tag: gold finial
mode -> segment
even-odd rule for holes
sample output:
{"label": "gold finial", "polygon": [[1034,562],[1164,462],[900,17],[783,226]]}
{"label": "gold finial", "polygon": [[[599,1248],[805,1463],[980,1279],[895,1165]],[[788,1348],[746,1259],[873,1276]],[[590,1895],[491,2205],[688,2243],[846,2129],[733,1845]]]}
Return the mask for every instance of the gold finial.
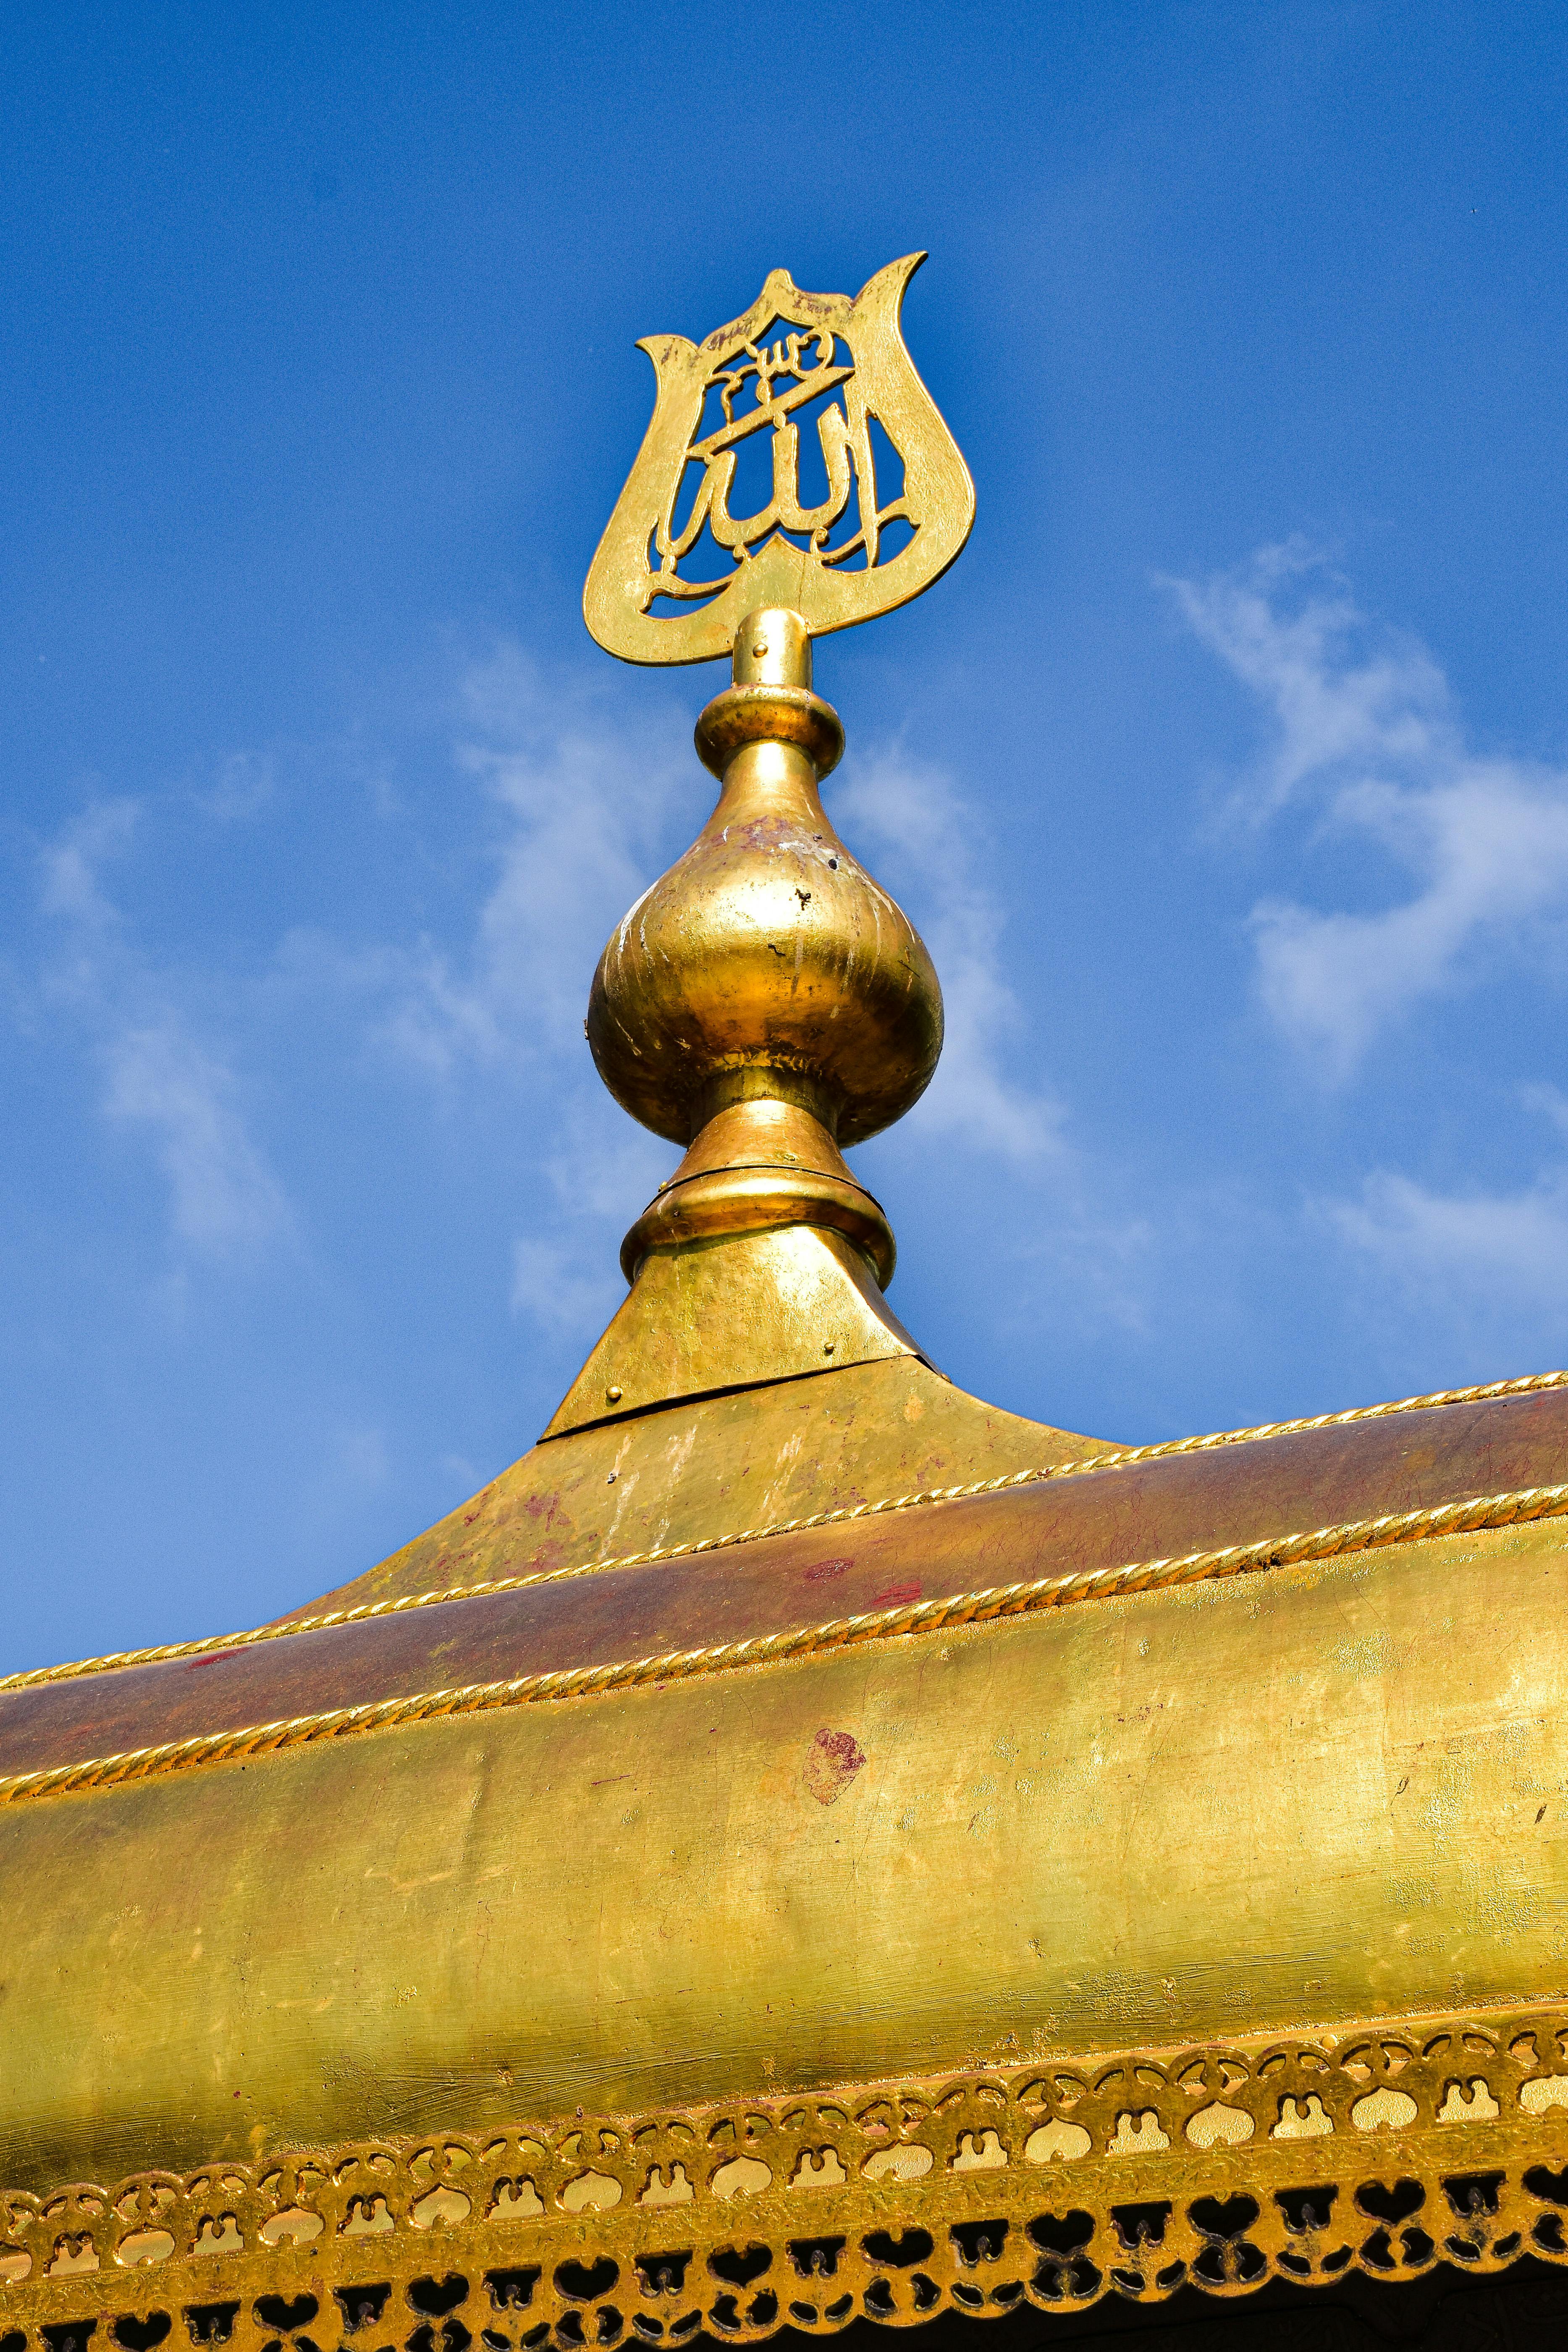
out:
{"label": "gold finial", "polygon": [[[643,340],[657,375],[656,408],[639,453],[591,565],[583,600],[588,628],[604,648],[627,661],[654,664],[700,662],[730,652],[742,617],[768,608],[798,612],[811,635],[828,634],[896,608],[935,582],[962,551],[974,518],[973,487],[955,442],[916,372],[901,339],[899,316],[906,286],[926,256],[916,252],[885,267],[853,298],[802,292],[784,269],[773,270],[748,312],[695,345],[680,335]],[[757,513],[735,517],[729,507],[742,444],[771,428],[773,495]],[[826,395],[816,424],[828,496],[811,509],[801,504],[797,411]],[[872,422],[890,444],[903,480],[880,505]],[[726,551],[733,568],[716,578],[692,574],[704,538],[712,543],[707,572]],[[694,476],[695,490],[682,521],[675,519]]]}
{"label": "gold finial", "polygon": [[[629,911],[604,951],[593,983],[586,1033],[601,1076],[620,1104],[653,1131],[689,1147],[683,1161],[626,1236],[621,1262],[633,1289],[545,1434],[665,1401],[916,1350],[882,1301],[896,1254],[886,1214],[847,1168],[840,1147],[871,1137],[913,1105],[933,1073],[942,1045],[942,995],[929,955],[907,917],[845,848],[826,815],[818,788],[844,750],[838,716],[812,688],[812,636],[889,611],[929,585],[960,551],[973,518],[973,489],[957,448],[902,348],[897,311],[918,255],[883,269],[855,299],[803,294],[775,270],[750,313],[696,346],[674,337],[647,343],[660,380],[654,420],[589,574],[584,605],[598,642],[628,660],[684,662],[731,652],[733,683],[700,714],[695,744],[722,785],[717,808],[693,846]],[[736,441],[764,424],[773,426],[773,497],[759,515],[731,515]],[[796,409],[823,395],[817,424],[830,494],[816,509],[800,507]],[[726,581],[689,582],[679,570],[705,525],[735,564]],[[879,508],[869,419],[879,420],[904,468],[902,489]],[[701,474],[684,525],[673,521],[683,477],[694,463]],[[778,320],[813,331],[766,343],[763,331]],[[908,542],[890,551],[891,523],[909,525]]]}

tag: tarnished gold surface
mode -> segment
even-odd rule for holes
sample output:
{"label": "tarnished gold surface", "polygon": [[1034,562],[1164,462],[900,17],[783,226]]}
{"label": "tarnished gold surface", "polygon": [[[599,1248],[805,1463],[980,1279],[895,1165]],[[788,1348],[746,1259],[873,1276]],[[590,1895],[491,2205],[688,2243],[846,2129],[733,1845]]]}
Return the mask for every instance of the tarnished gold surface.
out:
{"label": "tarnished gold surface", "polygon": [[1100,2052],[1089,2062],[1007,2066],[857,2086],[837,2095],[556,2119],[430,2137],[300,2148],[272,2158],[0,2196],[0,2328],[27,2328],[26,2352],[60,2352],[62,2324],[106,2314],[121,2347],[146,2346],[173,2322],[174,2346],[225,2340],[247,2352],[303,2336],[325,2352],[354,2339],[429,2352],[436,2322],[449,2346],[484,2329],[488,2346],[681,2341],[693,2333],[757,2341],[784,2326],[831,2335],[856,2316],[905,2326],[945,2311],[977,2317],[1028,2307],[1060,2315],[1110,2295],[1155,2304],[1189,2283],[1233,2297],[1275,2278],[1324,2285],[1352,2269],[1381,2280],[1416,2278],[1442,2262],[1494,2272],[1526,2253],[1562,2263],[1568,2195],[1568,2015],[1552,2009],[1442,2014],[1334,2034]]}
{"label": "tarnished gold surface", "polygon": [[[865,1258],[837,1231],[812,1223],[748,1233],[731,1230],[686,1244],[647,1250],[638,1280],[544,1433],[551,1438],[594,1421],[690,1396],[917,1352],[913,1342],[887,1307]],[[837,1214],[837,1202],[820,1202],[794,1183],[778,1186],[758,1208],[775,1214],[781,1194],[805,1212]]]}
{"label": "tarnished gold surface", "polygon": [[[802,292],[783,269],[772,272],[750,310],[695,345],[678,334],[643,340],[658,378],[655,415],[588,574],[583,604],[589,629],[605,648],[626,660],[654,664],[695,662],[728,654],[742,619],[763,606],[798,610],[815,635],[837,630],[897,607],[929,586],[958,555],[973,522],[973,488],[954,441],[915,370],[899,331],[902,295],[923,254],[889,263],[853,298]],[[748,517],[729,510],[739,450],[755,433],[771,435],[772,497]],[[801,504],[797,447],[801,410],[820,401],[816,430],[828,486],[826,499],[809,509]],[[884,432],[902,469],[902,486],[879,488],[871,420]],[[889,526],[910,526],[909,542],[889,553]]]}
{"label": "tarnished gold surface", "polygon": [[838,1146],[874,1134],[914,1102],[933,1072],[942,1040],[941,994],[926,950],[902,913],[855,863],[827,823],[816,784],[842,744],[836,717],[810,690],[810,636],[798,613],[768,609],[751,614],[735,647],[735,685],[701,716],[698,748],[724,778],[719,806],[695,845],[628,913],[601,957],[591,996],[586,1033],[600,1073],[623,1106],[658,1132],[690,1143],[685,1159],[626,1235],[621,1257],[633,1290],[545,1433],[552,1437],[612,1413],[914,1349],[880,1299],[896,1261],[892,1232],[880,1204],[852,1178]]}
{"label": "tarnished gold surface", "polygon": [[[774,1536],[805,1532],[956,1499],[969,1498],[1036,1481],[1158,1460],[1451,1405],[1537,1393],[1568,1384],[1568,1374],[1554,1372],[1458,1391],[1442,1391],[1289,1423],[1268,1424],[1044,1463],[981,1479],[856,1502],[742,1530],[716,1532],[639,1553],[621,1554],[359,1602],[181,1643],[153,1645],[25,1670],[0,1678],[0,1695],[126,1668],[224,1653],[382,1616],[524,1589],[537,1583],[701,1555]],[[1341,1528],[1286,1539],[1287,1549],[1271,1541],[1276,1559],[1293,1558],[1329,1556],[1325,1537],[1348,1538],[1351,1530]],[[1405,1540],[1415,1531],[1433,1532],[1435,1513],[1417,1513],[1392,1540]],[[1518,1516],[1518,1495],[1493,1499]],[[1380,1531],[1398,1522],[1373,1522]],[[1342,1539],[1339,1549],[1359,1548]]]}
{"label": "tarnished gold surface", "polygon": [[[1073,2054],[1560,1996],[1568,1968],[1562,1790],[1568,1660],[1558,1634],[1562,1525],[1544,1521],[784,1662],[294,1748],[208,1769],[5,1809],[0,1820],[0,1896],[8,1924],[0,2136],[12,2178],[33,2184],[357,2137],[503,2124],[511,2116],[816,2088],[1032,2053]],[[91,1986],[93,2032],[84,2035],[72,1986]]]}
{"label": "tarnished gold surface", "polygon": [[[928,1084],[942,1047],[942,996],[928,953],[900,908],[853,859],[827,820],[808,751],[767,731],[778,722],[773,696],[730,705],[724,715],[728,757],[719,804],[695,844],[625,917],[602,955],[590,998],[587,1034],[601,1076],[622,1106],[656,1132],[687,1144],[719,1108],[767,1094],[811,1112],[842,1145],[865,1139],[903,1114]],[[802,635],[792,650],[807,671],[810,646]],[[778,625],[795,616],[765,614],[756,620]]]}
{"label": "tarnished gold surface", "polygon": [[[269,1655],[247,1640],[206,1644],[197,1682],[173,1657],[16,1683],[0,1693],[0,1786],[14,1793],[86,1785],[408,1721],[589,1695],[609,1686],[685,1678],[857,1643],[928,1633],[952,1623],[1020,1613],[1560,1516],[1568,1503],[1568,1397],[1555,1390],[1310,1432],[1068,1476],[1047,1465],[954,1487],[865,1498],[837,1511],[637,1555],[584,1557],[474,1585],[425,1591],[412,1611],[395,1601],[321,1613],[275,1634]],[[1479,1497],[1464,1491],[1478,1466],[1532,1482]],[[1285,1508],[1319,1514],[1317,1528],[1290,1532]]]}
{"label": "tarnished gold surface", "polygon": [[752,742],[791,745],[805,754],[818,784],[837,767],[845,749],[844,730],[836,710],[812,690],[810,630],[803,614],[788,606],[752,611],[736,635],[732,650],[732,685],[706,706],[694,730],[695,746],[704,765],[722,781],[736,752]]}
{"label": "tarnished gold surface", "polygon": [[632,1283],[650,1252],[693,1240],[799,1223],[840,1233],[866,1259],[880,1290],[889,1287],[897,1257],[892,1234],[880,1203],[854,1180],[822,1122],[796,1102],[755,1095],[731,1100],[707,1118],[679,1168],[627,1234],[622,1250],[622,1267]]}
{"label": "tarnished gold surface", "polygon": [[468,1502],[369,1571],[300,1612],[395,1598],[502,1575],[605,1559],[674,1557],[765,1528],[882,1504],[889,1498],[1005,1476],[1105,1452],[1103,1442],[1024,1419],[971,1397],[911,1354],[899,1353],[878,1361],[599,1423],[535,1446]]}
{"label": "tarnished gold surface", "polygon": [[630,911],[605,950],[591,996],[587,1032],[601,1075],[620,1103],[647,1126],[685,1145],[724,1098],[723,1078],[750,1070],[777,1072],[794,1082],[789,1093],[846,1146],[879,1132],[917,1100],[935,1069],[942,1036],[940,991],[925,948],[901,911],[852,858],[828,823],[803,753],[763,741],[735,754],[716,812],[694,846]]}
{"label": "tarnished gold surface", "polygon": [[[1152,1591],[1180,1588],[1444,1536],[1492,1530],[1568,1517],[1568,1482],[1252,1541],[1215,1550],[1030,1579],[921,1599],[912,1583],[892,1606],[774,1628],[700,1646],[530,1671],[412,1692],[385,1693],[301,1716],[256,1723],[229,1697],[228,1721],[167,1740],[85,1758],[74,1754],[0,1776],[0,1804],[74,1793],[411,1724],[598,1696],[608,1691],[707,1677],[862,1644],[906,1638]],[[494,1599],[611,1570],[603,1567],[509,1580],[487,1589],[421,1595],[420,1605],[431,1611]],[[462,1653],[460,1638],[434,1647]],[[15,1725],[0,1737],[14,1747]],[[479,1632],[471,1619],[460,1631]]]}

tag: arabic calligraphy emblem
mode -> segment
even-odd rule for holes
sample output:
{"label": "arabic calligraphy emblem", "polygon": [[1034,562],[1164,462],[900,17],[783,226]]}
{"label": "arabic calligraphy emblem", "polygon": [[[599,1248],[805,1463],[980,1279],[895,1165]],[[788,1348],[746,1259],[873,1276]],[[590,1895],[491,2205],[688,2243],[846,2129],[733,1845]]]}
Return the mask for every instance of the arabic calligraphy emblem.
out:
{"label": "arabic calligraphy emblem", "polygon": [[[590,632],[611,654],[639,663],[688,663],[727,655],[742,619],[764,606],[799,611],[814,636],[848,626],[900,605],[932,583],[962,551],[973,518],[973,488],[961,453],[903,345],[899,318],[904,289],[925,256],[916,253],[886,266],[853,298],[802,292],[784,270],[772,271],[751,310],[697,345],[678,335],[643,340],[658,377],[654,417],[590,569],[583,601]],[[802,470],[818,472],[805,503]]]}

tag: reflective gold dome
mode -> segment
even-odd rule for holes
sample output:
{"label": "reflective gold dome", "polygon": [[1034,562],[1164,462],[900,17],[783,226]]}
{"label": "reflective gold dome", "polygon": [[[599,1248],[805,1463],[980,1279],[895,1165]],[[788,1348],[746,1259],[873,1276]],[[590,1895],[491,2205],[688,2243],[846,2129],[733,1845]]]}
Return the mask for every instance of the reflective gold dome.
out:
{"label": "reflective gold dome", "polygon": [[621,1106],[656,1132],[685,1145],[726,1100],[777,1096],[809,1107],[841,1146],[873,1136],[912,1107],[934,1072],[942,1036],[941,989],[928,952],[905,914],[846,849],[825,813],[817,788],[843,746],[837,718],[810,689],[810,642],[797,615],[780,610],[753,615],[736,651],[736,686],[709,707],[698,727],[699,748],[723,778],[720,803],[695,844],[626,916],[605,949],[593,984],[586,1032],[599,1072]]}

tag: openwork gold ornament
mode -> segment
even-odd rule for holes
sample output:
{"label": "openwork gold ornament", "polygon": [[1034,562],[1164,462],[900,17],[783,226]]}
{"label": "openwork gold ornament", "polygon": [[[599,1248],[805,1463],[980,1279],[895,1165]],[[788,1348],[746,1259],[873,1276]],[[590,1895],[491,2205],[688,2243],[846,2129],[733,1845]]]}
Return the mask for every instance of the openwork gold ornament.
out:
{"label": "openwork gold ornament", "polygon": [[[900,606],[934,582],[962,551],[973,520],[974,488],[955,442],[913,366],[899,329],[902,294],[925,255],[915,253],[886,266],[853,298],[802,292],[784,269],[773,270],[745,315],[694,344],[679,334],[644,339],[658,381],[654,418],[589,572],[584,597],[586,624],[602,646],[623,659],[647,664],[692,663],[729,654],[742,618],[764,607],[796,611],[813,636],[845,628]],[[737,512],[737,467],[765,434],[771,440],[768,497],[751,512]],[[802,425],[815,429],[826,494],[806,504],[801,485]]]}
{"label": "openwork gold ornament", "polygon": [[1189,2284],[1220,2296],[1244,2295],[1273,2278],[1322,2287],[1352,2270],[1383,2281],[1412,2280],[1447,2263],[1470,2273],[1502,2271],[1521,2256],[1568,2263],[1568,2021],[1558,2009],[1371,2023],[1331,2037],[1259,2039],[951,2074],[816,2093],[318,2148],[0,2199],[0,2338],[17,2352],[61,2352],[105,2315],[107,2341],[132,2352],[228,2345],[233,2352],[459,2349],[479,2334],[488,2352],[574,2352],[574,2347],[764,2340],[783,2328],[831,2336],[855,2317],[905,2326],[942,2314],[1071,2313],[1108,2297],[1156,2305]]}

